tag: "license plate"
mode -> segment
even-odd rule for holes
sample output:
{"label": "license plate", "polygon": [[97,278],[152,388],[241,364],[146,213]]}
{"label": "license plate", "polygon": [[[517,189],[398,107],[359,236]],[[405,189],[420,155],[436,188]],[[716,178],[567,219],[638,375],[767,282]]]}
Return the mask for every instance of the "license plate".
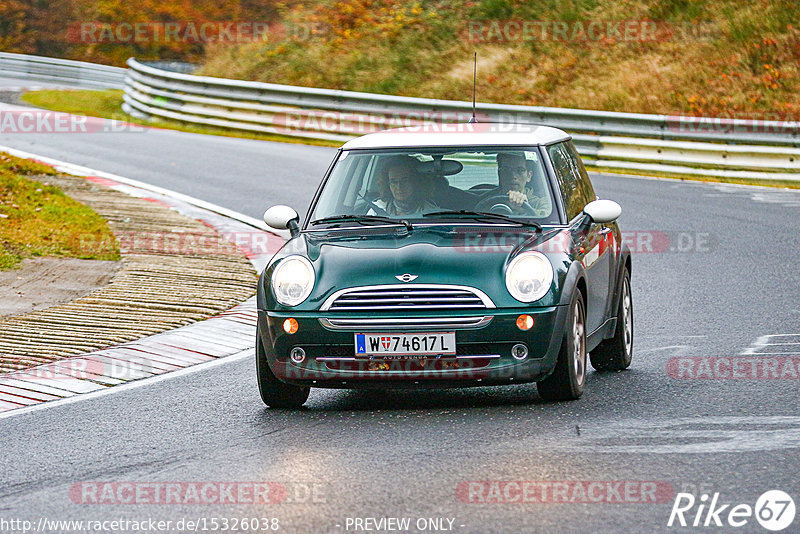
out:
{"label": "license plate", "polygon": [[392,333],[355,333],[355,355],[360,356],[372,356],[376,355],[412,357],[416,356],[449,355],[456,354],[455,332],[438,332],[434,333],[418,333],[414,334]]}

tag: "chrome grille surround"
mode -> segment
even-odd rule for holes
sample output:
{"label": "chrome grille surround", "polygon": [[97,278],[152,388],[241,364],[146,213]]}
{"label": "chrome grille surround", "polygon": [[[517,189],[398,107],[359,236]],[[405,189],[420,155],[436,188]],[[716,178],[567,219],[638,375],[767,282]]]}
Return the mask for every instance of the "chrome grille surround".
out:
{"label": "chrome grille surround", "polygon": [[391,284],[348,288],[337,291],[327,298],[320,308],[320,311],[353,312],[412,312],[416,311],[435,312],[454,312],[472,310],[492,309],[496,307],[487,295],[478,289],[466,286],[434,284]]}

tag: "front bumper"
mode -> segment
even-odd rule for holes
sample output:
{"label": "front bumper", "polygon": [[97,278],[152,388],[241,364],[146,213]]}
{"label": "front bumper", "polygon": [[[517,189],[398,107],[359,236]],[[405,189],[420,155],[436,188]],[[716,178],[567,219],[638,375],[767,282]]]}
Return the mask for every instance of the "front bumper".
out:
{"label": "front bumper", "polygon": [[[429,357],[423,360],[355,357],[354,333],[377,330],[355,326],[331,328],[329,319],[347,317],[323,312],[277,312],[258,310],[258,331],[268,364],[277,378],[285,382],[299,385],[334,388],[439,387],[459,387],[522,383],[541,380],[553,371],[562,342],[568,306],[557,306],[544,308],[490,309],[482,313],[492,318],[474,327],[416,328],[389,326],[379,328],[379,332],[456,331],[457,356]],[[516,320],[521,313],[534,317],[534,327],[527,331],[518,330]],[[524,343],[530,352],[524,360],[516,360],[511,355],[511,346]],[[303,347],[307,358],[301,364],[290,361],[289,354],[293,347]],[[299,327],[295,334],[285,334],[282,324],[289,317],[297,320]],[[419,319],[434,319],[446,322],[447,316],[420,316]]]}

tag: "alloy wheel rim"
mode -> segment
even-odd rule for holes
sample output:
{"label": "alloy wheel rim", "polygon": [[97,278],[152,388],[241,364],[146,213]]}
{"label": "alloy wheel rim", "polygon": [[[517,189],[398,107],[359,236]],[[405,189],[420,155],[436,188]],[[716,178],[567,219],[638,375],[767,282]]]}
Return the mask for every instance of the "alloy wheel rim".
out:
{"label": "alloy wheel rim", "polygon": [[573,362],[576,380],[578,385],[582,385],[585,377],[586,365],[584,338],[584,331],[583,310],[579,302],[576,302],[573,315],[573,329],[572,327],[574,353],[573,354]]}
{"label": "alloy wheel rim", "polygon": [[624,335],[624,346],[626,355],[630,354],[632,344],[633,328],[632,315],[631,311],[632,305],[629,286],[629,283],[626,278],[623,288],[623,305]]}

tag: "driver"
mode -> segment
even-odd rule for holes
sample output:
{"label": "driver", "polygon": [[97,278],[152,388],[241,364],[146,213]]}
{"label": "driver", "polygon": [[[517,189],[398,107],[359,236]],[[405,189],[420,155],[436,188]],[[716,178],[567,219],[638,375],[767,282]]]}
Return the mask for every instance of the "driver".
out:
{"label": "driver", "polygon": [[523,152],[499,152],[497,156],[499,186],[495,189],[490,190],[482,197],[485,199],[504,194],[508,194],[508,204],[514,214],[530,214],[523,206],[527,201],[532,208],[535,216],[545,216],[550,213],[551,207],[548,198],[537,196],[532,187],[531,180],[534,172],[527,166],[527,161]]}

